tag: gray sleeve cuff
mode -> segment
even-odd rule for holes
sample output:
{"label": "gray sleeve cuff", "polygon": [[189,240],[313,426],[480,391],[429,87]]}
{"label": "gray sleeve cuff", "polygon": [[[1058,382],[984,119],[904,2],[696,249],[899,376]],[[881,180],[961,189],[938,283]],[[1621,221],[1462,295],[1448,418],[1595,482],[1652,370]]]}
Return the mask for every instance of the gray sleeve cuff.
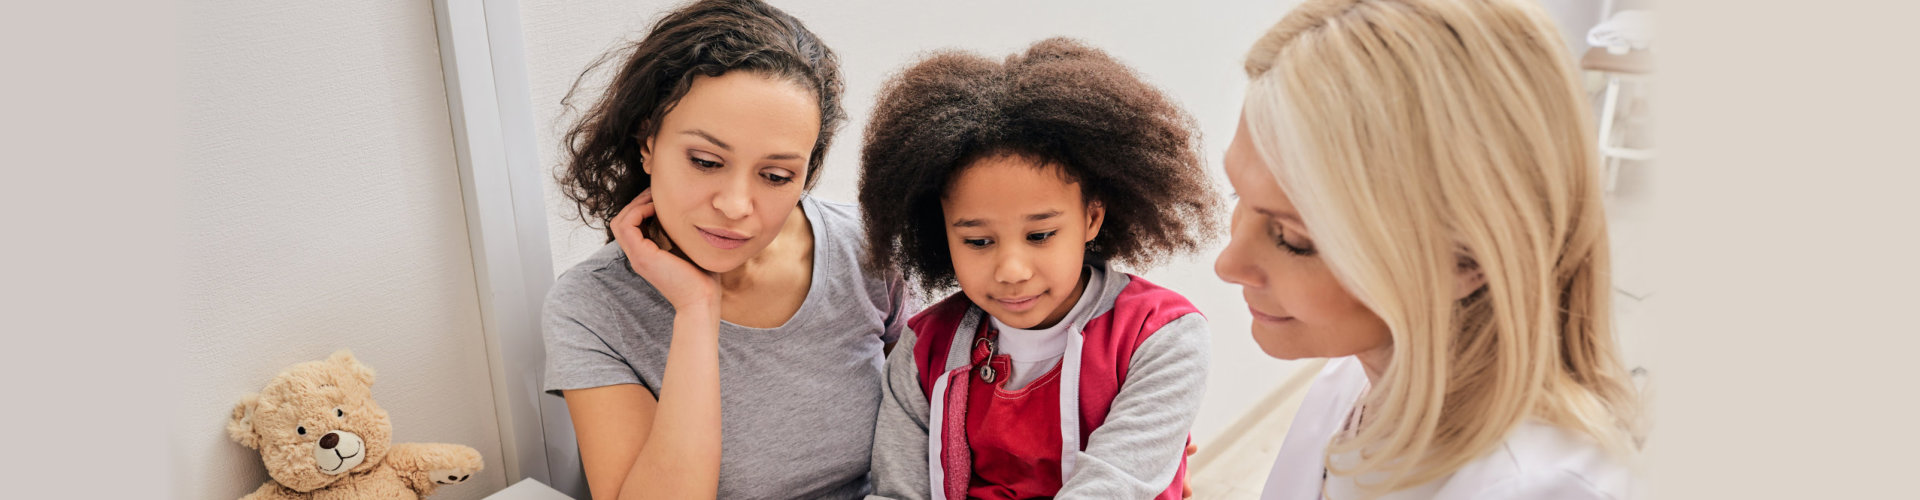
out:
{"label": "gray sleeve cuff", "polygon": [[905,328],[895,348],[886,358],[881,400],[873,439],[869,477],[873,484],[873,493],[867,499],[927,499],[930,495],[928,464],[928,400],[920,386],[918,370],[913,358],[916,335],[910,328]]}
{"label": "gray sleeve cuff", "polygon": [[586,298],[569,294],[556,294],[549,297],[543,312],[542,329],[546,358],[542,390],[550,394],[562,396],[562,391],[623,384],[646,385],[624,358],[597,332],[577,319],[579,315],[573,314],[574,308],[591,306]]}

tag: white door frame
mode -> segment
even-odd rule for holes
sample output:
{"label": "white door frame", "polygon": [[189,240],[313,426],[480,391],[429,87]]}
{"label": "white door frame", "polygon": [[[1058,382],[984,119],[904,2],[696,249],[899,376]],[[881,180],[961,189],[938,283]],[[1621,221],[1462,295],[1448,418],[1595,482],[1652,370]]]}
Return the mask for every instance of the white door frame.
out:
{"label": "white door frame", "polygon": [[587,495],[570,421],[562,399],[543,395],[544,347],[541,334],[541,305],[554,278],[544,201],[544,186],[536,142],[518,0],[432,0],[480,307],[507,483],[531,477],[579,499]]}

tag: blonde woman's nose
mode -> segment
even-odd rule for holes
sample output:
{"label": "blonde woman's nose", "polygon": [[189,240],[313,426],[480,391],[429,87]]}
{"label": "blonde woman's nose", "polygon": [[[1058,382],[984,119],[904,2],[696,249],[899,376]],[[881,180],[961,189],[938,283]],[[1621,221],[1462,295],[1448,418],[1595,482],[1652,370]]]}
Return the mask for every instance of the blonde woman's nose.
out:
{"label": "blonde woman's nose", "polygon": [[1216,259],[1214,266],[1214,270],[1217,276],[1224,281],[1229,283],[1247,287],[1258,287],[1264,285],[1264,281],[1258,269],[1250,264],[1249,260],[1245,257],[1243,242],[1237,238],[1232,238]]}

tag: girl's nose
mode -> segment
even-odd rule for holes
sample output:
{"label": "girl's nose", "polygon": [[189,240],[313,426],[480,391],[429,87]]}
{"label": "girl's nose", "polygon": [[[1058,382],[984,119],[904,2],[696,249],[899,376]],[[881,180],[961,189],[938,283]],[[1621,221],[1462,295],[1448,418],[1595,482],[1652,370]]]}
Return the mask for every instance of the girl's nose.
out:
{"label": "girl's nose", "polygon": [[1023,282],[1031,278],[1033,274],[1033,268],[1023,253],[1015,251],[1003,252],[999,262],[996,267],[995,280],[1001,283],[1018,283]]}

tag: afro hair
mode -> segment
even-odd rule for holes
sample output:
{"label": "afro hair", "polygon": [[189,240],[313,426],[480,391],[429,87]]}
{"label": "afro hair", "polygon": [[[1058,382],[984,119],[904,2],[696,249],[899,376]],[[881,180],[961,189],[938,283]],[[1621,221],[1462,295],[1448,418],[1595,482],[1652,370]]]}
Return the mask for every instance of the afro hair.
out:
{"label": "afro hair", "polygon": [[1107,53],[1066,38],[1045,39],[1000,63],[969,52],[936,52],[898,74],[885,85],[864,134],[859,195],[870,253],[868,265],[880,269],[895,266],[930,293],[957,287],[940,202],[955,175],[979,159],[999,155],[1021,155],[1049,167],[1059,167],[1066,178],[1080,185],[1084,199],[1106,209],[1102,230],[1087,248],[1088,263],[1120,262],[1144,269],[1171,255],[1198,251],[1217,235],[1219,198],[1201,163],[1200,143],[1194,120],[1174,102]]}

